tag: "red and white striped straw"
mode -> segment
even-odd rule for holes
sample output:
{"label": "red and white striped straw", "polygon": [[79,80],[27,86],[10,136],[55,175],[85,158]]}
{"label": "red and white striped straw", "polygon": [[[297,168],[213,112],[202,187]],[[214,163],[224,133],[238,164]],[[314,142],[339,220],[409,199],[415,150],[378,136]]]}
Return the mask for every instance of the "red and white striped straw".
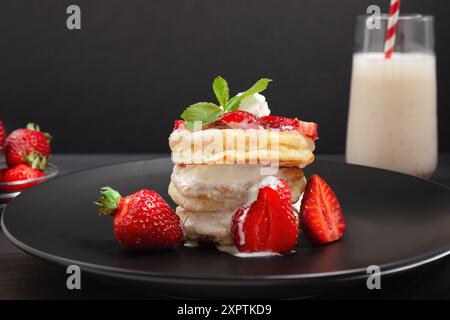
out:
{"label": "red and white striped straw", "polygon": [[394,51],[396,35],[397,28],[400,8],[400,0],[391,0],[390,7],[386,36],[385,41],[385,46],[384,51],[386,59],[390,59]]}

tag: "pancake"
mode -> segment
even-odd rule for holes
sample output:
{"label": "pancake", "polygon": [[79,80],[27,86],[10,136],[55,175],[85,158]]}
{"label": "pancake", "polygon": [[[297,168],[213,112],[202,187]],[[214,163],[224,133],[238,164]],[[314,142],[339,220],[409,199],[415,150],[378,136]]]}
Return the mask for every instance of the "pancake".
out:
{"label": "pancake", "polygon": [[265,165],[276,164],[280,166],[295,166],[304,167],[314,161],[314,153],[315,145],[313,140],[307,137],[302,135],[297,131],[287,131],[256,129],[209,129],[197,131],[192,131],[185,129],[179,129],[172,132],[169,138],[169,143],[172,153],[172,159],[175,164],[258,164]]}

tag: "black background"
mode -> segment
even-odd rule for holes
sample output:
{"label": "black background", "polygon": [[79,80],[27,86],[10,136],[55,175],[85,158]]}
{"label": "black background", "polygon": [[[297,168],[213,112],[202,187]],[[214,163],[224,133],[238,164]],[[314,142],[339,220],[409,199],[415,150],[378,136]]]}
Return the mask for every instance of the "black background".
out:
{"label": "black background", "polygon": [[[322,153],[344,152],[355,16],[364,12],[369,4],[378,4],[387,12],[389,0],[238,0],[69,0],[3,0],[0,5],[0,116],[11,130],[33,119],[55,136],[54,150],[58,152],[168,152],[167,139],[174,120],[186,106],[194,102],[213,100],[210,84],[218,73],[229,80],[233,94],[246,88],[265,75],[275,80],[265,94],[273,113],[318,122],[320,138],[317,150]],[[404,0],[402,4],[402,13],[423,13],[436,15],[436,25],[439,89],[440,151],[450,151],[450,130],[446,123],[450,118],[449,102],[450,64],[450,4],[448,0]],[[69,31],[66,27],[66,7],[71,4],[80,5],[82,13],[82,31]]]}

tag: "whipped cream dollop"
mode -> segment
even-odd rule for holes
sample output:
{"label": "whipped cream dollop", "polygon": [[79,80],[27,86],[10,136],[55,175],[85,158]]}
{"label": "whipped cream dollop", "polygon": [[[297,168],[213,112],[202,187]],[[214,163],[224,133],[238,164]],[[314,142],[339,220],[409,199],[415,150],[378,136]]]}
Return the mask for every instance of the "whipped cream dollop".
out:
{"label": "whipped cream dollop", "polygon": [[255,252],[239,252],[239,250],[234,246],[217,246],[217,249],[222,252],[241,258],[261,258],[266,257],[281,256],[281,254],[274,252],[265,251]]}
{"label": "whipped cream dollop", "polygon": [[[251,95],[248,97],[244,98],[241,102],[239,109],[240,110],[246,111],[251,113],[258,117],[266,116],[270,115],[270,110],[266,101],[266,98],[262,95],[258,93],[254,93],[256,94]],[[240,96],[243,93],[239,93]]]}

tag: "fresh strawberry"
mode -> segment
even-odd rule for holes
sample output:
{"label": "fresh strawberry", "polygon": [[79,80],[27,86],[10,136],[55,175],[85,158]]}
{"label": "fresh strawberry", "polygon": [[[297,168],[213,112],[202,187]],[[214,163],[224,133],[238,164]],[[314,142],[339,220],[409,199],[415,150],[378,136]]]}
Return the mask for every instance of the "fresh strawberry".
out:
{"label": "fresh strawberry", "polygon": [[299,230],[297,218],[293,211],[290,200],[291,198],[290,190],[286,183],[282,180],[274,177],[270,177],[264,179],[260,187],[257,199],[250,207],[242,208],[237,211],[233,217],[231,229],[235,245],[240,252],[271,252],[283,254],[290,253],[297,243]]}
{"label": "fresh strawberry", "polygon": [[328,184],[318,175],[312,175],[309,179],[304,194],[299,217],[300,219],[300,226],[302,231],[310,242],[315,245],[320,245],[335,241],[342,238],[344,231],[346,227],[341,207],[334,193]]}
{"label": "fresh strawberry", "polygon": [[316,140],[319,138],[318,133],[318,127],[317,123],[312,122],[298,121],[300,122],[298,130],[300,133],[312,139],[312,140]]}
{"label": "fresh strawberry", "polygon": [[39,126],[31,123],[28,124],[26,129],[19,129],[13,132],[7,137],[5,147],[5,154],[7,165],[11,168],[21,164],[28,164],[40,169],[44,169],[51,152],[50,141],[51,140],[50,135],[40,132]]}
{"label": "fresh strawberry", "polygon": [[297,130],[299,127],[299,123],[300,121],[296,118],[289,118],[278,116],[268,115],[270,116],[264,116],[259,119],[260,125],[264,127],[266,129],[278,129],[286,131]]}
{"label": "fresh strawberry", "polygon": [[174,131],[178,129],[180,129],[184,128],[184,121],[182,120],[175,120],[173,130]]}
{"label": "fresh strawberry", "polygon": [[296,118],[289,118],[278,116],[274,116],[270,115],[266,116],[260,118],[259,121],[260,125],[266,129],[278,129],[284,131],[289,131],[296,130],[301,134],[306,136],[314,140],[318,140],[317,128],[318,130],[318,125],[315,123],[302,121]]}
{"label": "fresh strawberry", "polygon": [[176,246],[182,241],[183,235],[183,231],[180,219],[159,194],[151,190],[142,190],[126,197],[122,197],[118,192],[109,187],[103,187],[100,192],[100,197],[96,204],[100,206],[99,213],[105,215],[113,215],[114,231],[115,239],[122,245],[128,249],[133,250],[157,250],[171,248]]}
{"label": "fresh strawberry", "polygon": [[[17,192],[22,191],[43,181],[35,181],[27,182],[23,180],[37,179],[44,176],[43,172],[39,170],[23,164],[21,164],[6,170],[2,168],[1,179],[1,183],[15,183],[1,187],[3,191],[10,192]],[[24,181],[24,183],[20,183],[20,181]]]}
{"label": "fresh strawberry", "polygon": [[235,111],[227,112],[218,119],[223,123],[234,129],[255,129],[260,128],[257,117],[251,113],[246,111],[240,110]]}
{"label": "fresh strawberry", "polygon": [[8,168],[1,168],[0,171],[0,183],[3,182],[3,178],[4,172],[5,174],[7,170],[8,172]]}
{"label": "fresh strawberry", "polygon": [[3,150],[3,148],[5,143],[6,133],[4,127],[4,126],[1,120],[0,121],[0,154]]}

